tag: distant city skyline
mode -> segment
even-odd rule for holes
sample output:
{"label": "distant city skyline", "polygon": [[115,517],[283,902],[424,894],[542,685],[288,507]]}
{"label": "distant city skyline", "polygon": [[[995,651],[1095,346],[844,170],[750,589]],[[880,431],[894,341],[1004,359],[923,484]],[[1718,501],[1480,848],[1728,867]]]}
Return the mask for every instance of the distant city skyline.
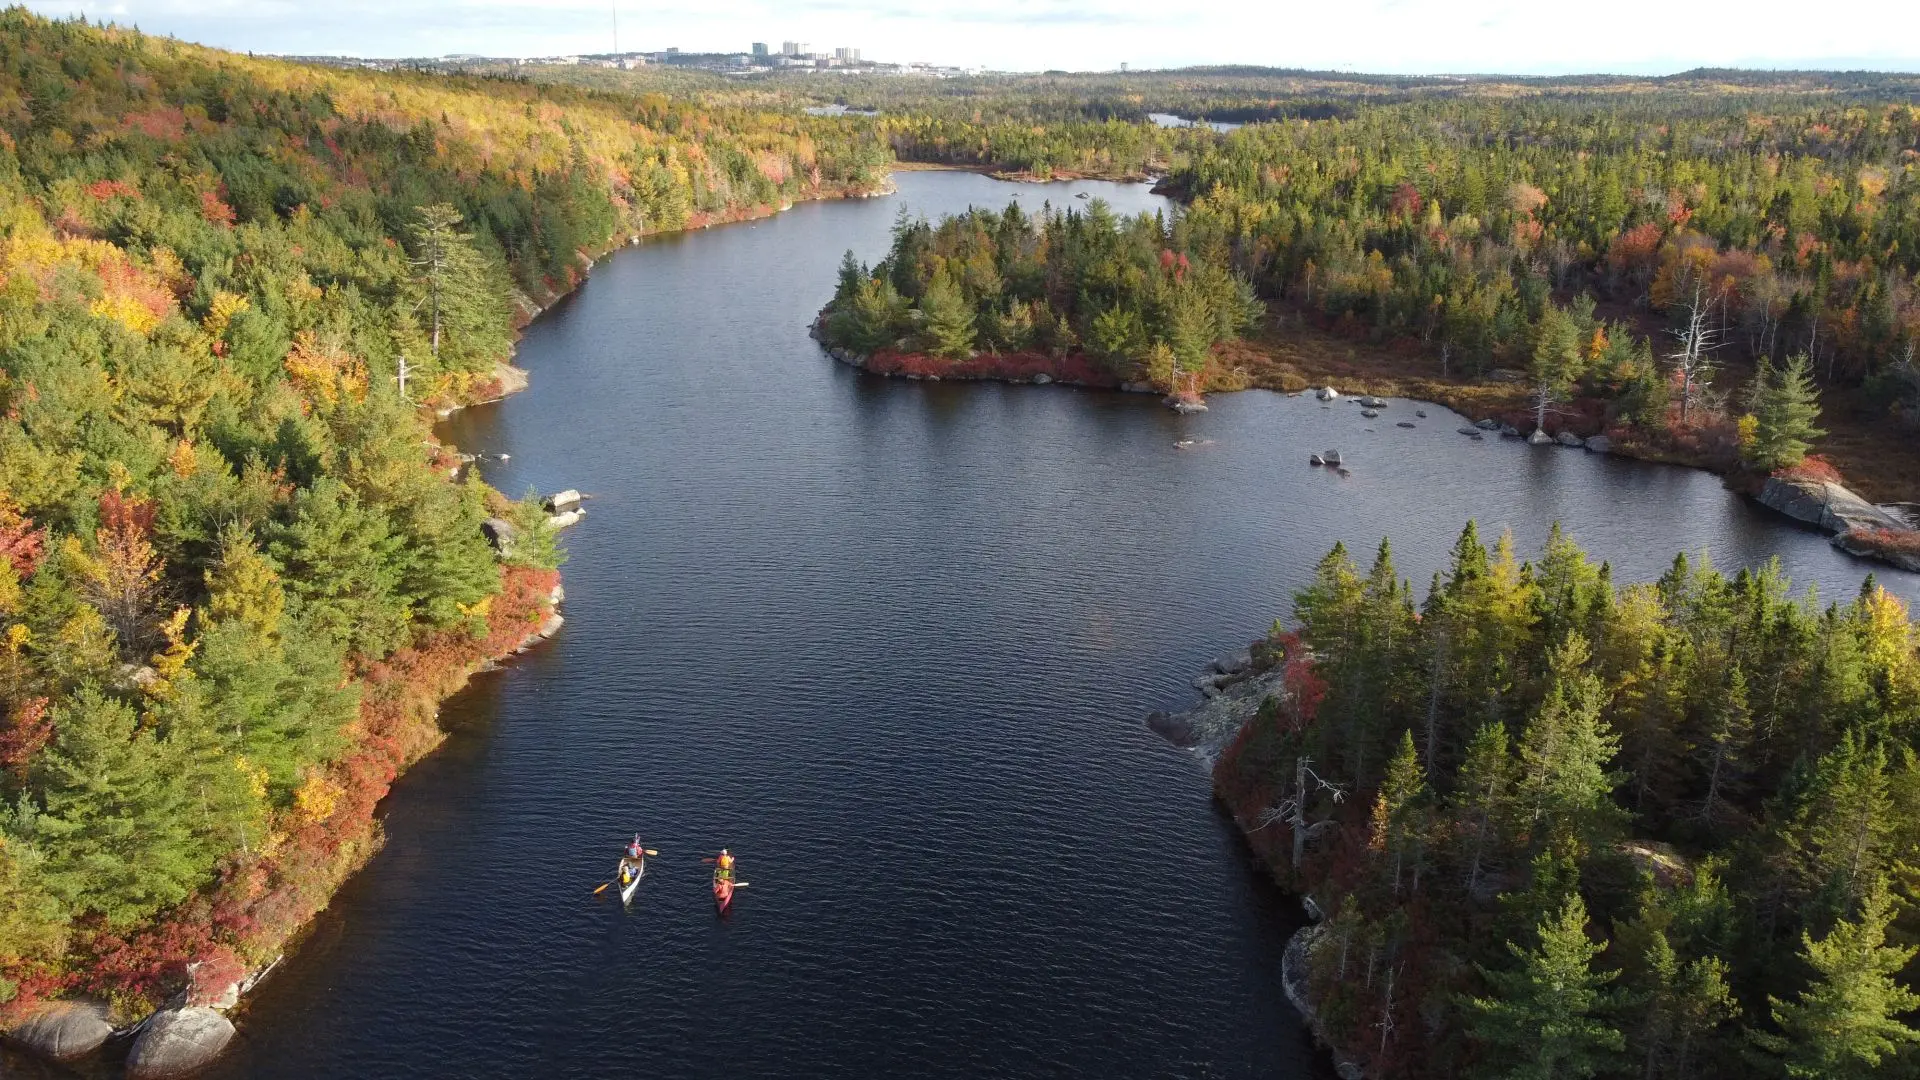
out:
{"label": "distant city skyline", "polygon": [[1804,6],[1776,0],[1675,5],[1648,0],[1619,0],[1599,9],[1550,9],[1506,0],[1355,0],[1341,5],[1261,6],[1206,0],[1172,6],[1140,0],[876,0],[870,4],[844,0],[748,0],[666,11],[637,3],[576,0],[338,0],[322,6],[274,0],[26,0],[26,7],[51,17],[80,14],[224,48],[281,54],[418,57],[460,54],[521,57],[614,52],[617,9],[619,50],[749,53],[753,42],[812,41],[817,52],[853,46],[868,60],[919,61],[1002,70],[1102,70],[1240,64],[1391,74],[1663,74],[1699,67],[1920,70],[1920,3],[1871,0],[1809,20]]}

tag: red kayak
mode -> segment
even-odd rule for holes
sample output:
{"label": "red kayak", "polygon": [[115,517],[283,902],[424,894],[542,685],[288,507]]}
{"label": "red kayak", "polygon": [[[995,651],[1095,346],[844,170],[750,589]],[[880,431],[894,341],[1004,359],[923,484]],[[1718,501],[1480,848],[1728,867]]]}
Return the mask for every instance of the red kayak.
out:
{"label": "red kayak", "polygon": [[717,912],[724,914],[729,908],[736,888],[732,856],[724,849],[715,861],[712,885]]}

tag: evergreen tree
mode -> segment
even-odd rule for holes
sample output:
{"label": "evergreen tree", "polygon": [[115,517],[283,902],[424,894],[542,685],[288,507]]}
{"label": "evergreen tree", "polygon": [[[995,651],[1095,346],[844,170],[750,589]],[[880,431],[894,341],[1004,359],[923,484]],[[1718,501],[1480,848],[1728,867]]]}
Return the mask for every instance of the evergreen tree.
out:
{"label": "evergreen tree", "polygon": [[1504,844],[1504,827],[1510,816],[1514,767],[1510,754],[1506,727],[1498,721],[1481,726],[1470,741],[1456,779],[1452,808],[1454,817],[1461,827],[1466,869],[1465,888],[1469,899],[1477,898],[1485,872],[1493,865]]}
{"label": "evergreen tree", "polygon": [[1764,361],[1757,373],[1752,408],[1756,422],[1753,437],[1745,452],[1748,460],[1758,468],[1769,472],[1799,464],[1804,459],[1813,441],[1824,435],[1824,431],[1816,426],[1820,413],[1817,390],[1813,387],[1809,358],[1803,353],[1791,356],[1784,368],[1777,370]]}
{"label": "evergreen tree", "polygon": [[[419,306],[426,320],[431,354],[442,366],[457,370],[478,370],[505,356],[505,301],[490,266],[476,249],[471,236],[459,230],[463,218],[453,206],[443,203],[420,207],[410,228],[415,283],[420,295]],[[567,248],[569,260],[580,245]]]}
{"label": "evergreen tree", "polygon": [[1812,983],[1791,1002],[1768,998],[1778,1033],[1756,1033],[1756,1040],[1782,1062],[1789,1076],[1806,1080],[1837,1080],[1858,1076],[1920,1040],[1920,1033],[1898,1018],[1920,1007],[1920,995],[1909,990],[1896,978],[1920,948],[1886,945],[1886,932],[1894,916],[1894,901],[1883,879],[1877,879],[1864,896],[1857,919],[1841,920],[1825,937],[1818,939],[1802,934],[1802,958],[1814,974]]}
{"label": "evergreen tree", "polygon": [[943,268],[937,272],[920,300],[920,309],[924,316],[923,328],[929,342],[929,352],[948,359],[965,359],[973,353],[976,337],[975,315],[957,286]]}
{"label": "evergreen tree", "polygon": [[1538,946],[1527,949],[1509,942],[1508,949],[1519,962],[1519,970],[1478,969],[1491,994],[1465,1000],[1471,1037],[1488,1050],[1490,1061],[1476,1075],[1505,1080],[1585,1080],[1617,1066],[1625,1039],[1605,1018],[1617,996],[1607,988],[1618,972],[1595,972],[1591,962],[1604,948],[1588,939],[1586,905],[1575,892],[1560,909],[1538,924]]}
{"label": "evergreen tree", "polygon": [[1585,638],[1571,633],[1548,657],[1550,687],[1546,699],[1527,726],[1520,740],[1518,793],[1540,840],[1569,839],[1592,845],[1621,825],[1624,816],[1610,797],[1620,778],[1607,767],[1618,751],[1618,739],[1602,716],[1604,690],[1598,678],[1582,669],[1589,655]]}
{"label": "evergreen tree", "polygon": [[1383,781],[1377,793],[1372,815],[1370,848],[1389,859],[1391,893],[1396,897],[1401,893],[1404,874],[1408,879],[1407,892],[1418,894],[1423,865],[1425,845],[1429,826],[1429,792],[1425,775],[1415,750],[1411,731],[1406,731],[1388,762]]}

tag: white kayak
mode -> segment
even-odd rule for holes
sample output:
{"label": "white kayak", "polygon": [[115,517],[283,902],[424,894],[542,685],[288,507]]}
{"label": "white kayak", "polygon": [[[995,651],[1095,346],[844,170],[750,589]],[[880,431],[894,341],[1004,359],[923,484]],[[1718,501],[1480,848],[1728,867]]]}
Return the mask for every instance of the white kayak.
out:
{"label": "white kayak", "polygon": [[623,857],[619,862],[616,873],[616,880],[619,885],[619,892],[623,905],[630,902],[644,874],[645,860],[643,856],[638,858]]}

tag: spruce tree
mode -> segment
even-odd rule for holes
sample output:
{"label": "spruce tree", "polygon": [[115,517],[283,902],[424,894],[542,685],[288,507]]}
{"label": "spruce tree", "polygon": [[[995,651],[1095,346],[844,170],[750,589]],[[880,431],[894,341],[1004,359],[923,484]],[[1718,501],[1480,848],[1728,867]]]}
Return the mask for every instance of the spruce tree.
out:
{"label": "spruce tree", "polygon": [[974,313],[958,288],[943,267],[933,278],[920,302],[930,352],[945,359],[965,359],[971,355],[976,341],[976,327]]}
{"label": "spruce tree", "polygon": [[1840,1080],[1861,1075],[1920,1040],[1920,1032],[1902,1022],[1900,1016],[1920,1007],[1920,997],[1896,978],[1920,948],[1886,945],[1886,932],[1894,916],[1894,902],[1884,879],[1877,879],[1864,897],[1857,919],[1841,920],[1829,934],[1817,940],[1803,932],[1801,957],[1814,973],[1812,983],[1791,1002],[1769,997],[1772,1017],[1780,1032],[1757,1033],[1756,1041],[1780,1060],[1789,1076],[1806,1080]]}
{"label": "spruce tree", "polygon": [[1466,896],[1474,900],[1487,870],[1497,864],[1497,856],[1504,846],[1504,827],[1510,815],[1514,768],[1509,749],[1509,739],[1505,726],[1497,721],[1480,727],[1469,742],[1456,778],[1452,807],[1454,820],[1461,826]]}
{"label": "spruce tree", "polygon": [[415,285],[419,294],[418,307],[426,321],[431,355],[443,367],[456,370],[478,370],[504,356],[508,341],[505,297],[492,268],[475,247],[471,236],[459,229],[463,218],[453,206],[444,203],[420,207],[410,228]]}
{"label": "spruce tree", "polygon": [[1809,359],[1805,354],[1795,354],[1782,369],[1776,370],[1765,364],[1758,370],[1753,397],[1754,435],[1746,450],[1747,459],[1758,468],[1769,472],[1799,464],[1805,457],[1813,441],[1826,433],[1816,426],[1820,413],[1817,390],[1813,387]]}
{"label": "spruce tree", "polygon": [[1604,947],[1588,939],[1586,906],[1576,892],[1537,926],[1538,945],[1528,949],[1509,942],[1507,948],[1519,963],[1519,970],[1478,969],[1491,994],[1465,999],[1471,1037],[1489,1051],[1489,1062],[1476,1075],[1504,1080],[1584,1080],[1617,1066],[1625,1039],[1605,1018],[1617,997],[1608,987],[1618,972],[1595,972],[1591,963]]}

